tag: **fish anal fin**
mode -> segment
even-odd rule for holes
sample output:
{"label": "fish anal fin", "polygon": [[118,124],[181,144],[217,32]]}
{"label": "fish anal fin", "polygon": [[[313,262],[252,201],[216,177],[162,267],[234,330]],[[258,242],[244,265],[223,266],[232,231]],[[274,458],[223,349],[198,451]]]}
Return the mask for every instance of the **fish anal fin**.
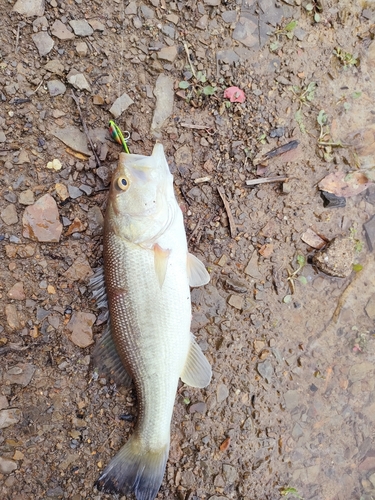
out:
{"label": "fish anal fin", "polygon": [[114,380],[117,385],[130,386],[132,380],[125,368],[117,352],[111,333],[110,317],[109,318],[102,336],[97,343],[93,351],[94,365],[98,368],[99,372],[104,374]]}
{"label": "fish anal fin", "polygon": [[162,248],[156,243],[153,247],[154,255],[154,267],[159,283],[161,289],[165,279],[170,251],[171,250],[166,250]]}
{"label": "fish anal fin", "polygon": [[134,493],[137,500],[152,500],[156,497],[162,483],[169,451],[169,443],[160,449],[156,450],[145,449],[140,442],[135,432],[121,449],[104,470],[95,484],[98,490],[114,494],[127,495]]}
{"label": "fish anal fin", "polygon": [[196,257],[192,254],[188,252],[187,261],[187,268],[189,283],[190,287],[197,287],[202,286],[206,284],[210,281],[210,276],[205,267],[203,263]]}
{"label": "fish anal fin", "polygon": [[192,337],[190,348],[184,368],[181,374],[181,380],[186,384],[193,387],[202,388],[206,387],[210,383],[212,375],[212,370],[208,361],[192,335]]}

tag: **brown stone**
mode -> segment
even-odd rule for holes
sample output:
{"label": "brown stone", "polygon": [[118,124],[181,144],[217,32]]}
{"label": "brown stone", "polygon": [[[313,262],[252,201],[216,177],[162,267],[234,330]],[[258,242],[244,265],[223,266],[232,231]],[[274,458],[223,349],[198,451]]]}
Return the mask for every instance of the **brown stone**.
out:
{"label": "brown stone", "polygon": [[8,292],[8,296],[13,299],[16,300],[23,300],[27,297],[26,296],[24,292],[23,284],[22,282],[18,282],[14,284]]}
{"label": "brown stone", "polygon": [[50,194],[46,194],[37,200],[34,204],[27,207],[24,212],[23,217],[23,236],[36,241],[47,242],[58,242],[60,238],[62,230],[62,225],[59,219],[59,215],[57,205],[54,199]]}
{"label": "brown stone", "polygon": [[73,281],[78,281],[85,280],[89,277],[92,276],[93,272],[88,261],[85,256],[79,256],[74,262],[70,268],[64,273],[66,279]]}
{"label": "brown stone", "polygon": [[6,304],[5,309],[6,319],[9,327],[13,330],[17,330],[17,329],[21,328],[21,323],[18,314],[16,306],[13,304]]}
{"label": "brown stone", "polygon": [[75,312],[72,317],[67,326],[68,329],[71,333],[71,341],[76,345],[83,348],[87,347],[93,343],[93,337],[92,326],[96,320],[96,316],[91,313],[79,312]]}

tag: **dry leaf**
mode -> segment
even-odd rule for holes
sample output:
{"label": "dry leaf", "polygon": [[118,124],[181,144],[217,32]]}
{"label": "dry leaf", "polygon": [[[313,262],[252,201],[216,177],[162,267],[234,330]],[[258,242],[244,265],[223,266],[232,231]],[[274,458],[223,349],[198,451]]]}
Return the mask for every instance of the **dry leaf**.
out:
{"label": "dry leaf", "polygon": [[357,195],[366,189],[371,183],[364,173],[360,172],[353,172],[346,174],[343,172],[336,172],[328,175],[319,183],[319,189],[334,194],[339,197],[345,197],[345,198]]}
{"label": "dry leaf", "polygon": [[86,161],[88,158],[89,157],[81,153],[77,152],[72,149],[68,147],[66,149],[66,152],[75,157],[81,160],[82,160]]}
{"label": "dry leaf", "polygon": [[229,437],[225,439],[220,446],[220,451],[225,451],[229,448],[231,439],[230,437]]}

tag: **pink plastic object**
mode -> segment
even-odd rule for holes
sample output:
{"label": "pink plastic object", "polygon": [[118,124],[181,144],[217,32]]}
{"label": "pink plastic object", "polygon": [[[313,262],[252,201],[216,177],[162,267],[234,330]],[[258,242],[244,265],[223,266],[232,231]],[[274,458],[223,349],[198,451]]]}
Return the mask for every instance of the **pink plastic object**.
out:
{"label": "pink plastic object", "polygon": [[239,88],[234,86],[227,88],[224,92],[224,98],[228,98],[231,102],[238,102],[242,103],[244,102],[246,98],[244,92]]}

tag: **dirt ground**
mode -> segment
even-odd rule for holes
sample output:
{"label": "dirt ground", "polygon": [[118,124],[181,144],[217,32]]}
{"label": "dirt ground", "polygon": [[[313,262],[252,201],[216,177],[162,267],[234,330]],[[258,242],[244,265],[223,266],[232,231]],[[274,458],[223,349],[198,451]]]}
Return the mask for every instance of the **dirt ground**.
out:
{"label": "dirt ground", "polygon": [[[0,0],[0,239],[2,264],[0,271],[0,498],[10,500],[65,498],[71,500],[109,498],[92,488],[97,476],[132,432],[137,413],[133,391],[118,387],[95,370],[91,362],[92,346],[104,327],[87,285],[94,269],[101,264],[101,233],[109,178],[122,147],[108,136],[107,127],[110,118],[130,134],[129,147],[132,153],[150,154],[156,139],[163,143],[184,213],[190,250],[202,259],[211,273],[210,285],[192,290],[194,334],[213,367],[213,381],[205,391],[179,385],[171,431],[171,453],[158,500],[274,500],[284,498],[312,500],[375,500],[375,286],[374,238],[375,190],[373,185],[353,196],[339,198],[339,206],[325,206],[318,185],[329,173],[361,172],[374,180],[375,124],[375,6],[372,1],[316,0],[203,1],[39,0]],[[319,251],[305,234],[325,242],[342,235],[352,244],[348,277],[332,277],[316,268],[311,258]],[[224,89],[236,85],[247,97],[243,104],[224,98]],[[287,179],[248,187],[245,181],[279,176]],[[287,143],[291,149],[285,153],[266,156],[268,152]],[[111,107],[124,92],[129,100],[118,110]],[[96,156],[86,138],[88,129]],[[369,223],[367,238],[362,224]]]}

